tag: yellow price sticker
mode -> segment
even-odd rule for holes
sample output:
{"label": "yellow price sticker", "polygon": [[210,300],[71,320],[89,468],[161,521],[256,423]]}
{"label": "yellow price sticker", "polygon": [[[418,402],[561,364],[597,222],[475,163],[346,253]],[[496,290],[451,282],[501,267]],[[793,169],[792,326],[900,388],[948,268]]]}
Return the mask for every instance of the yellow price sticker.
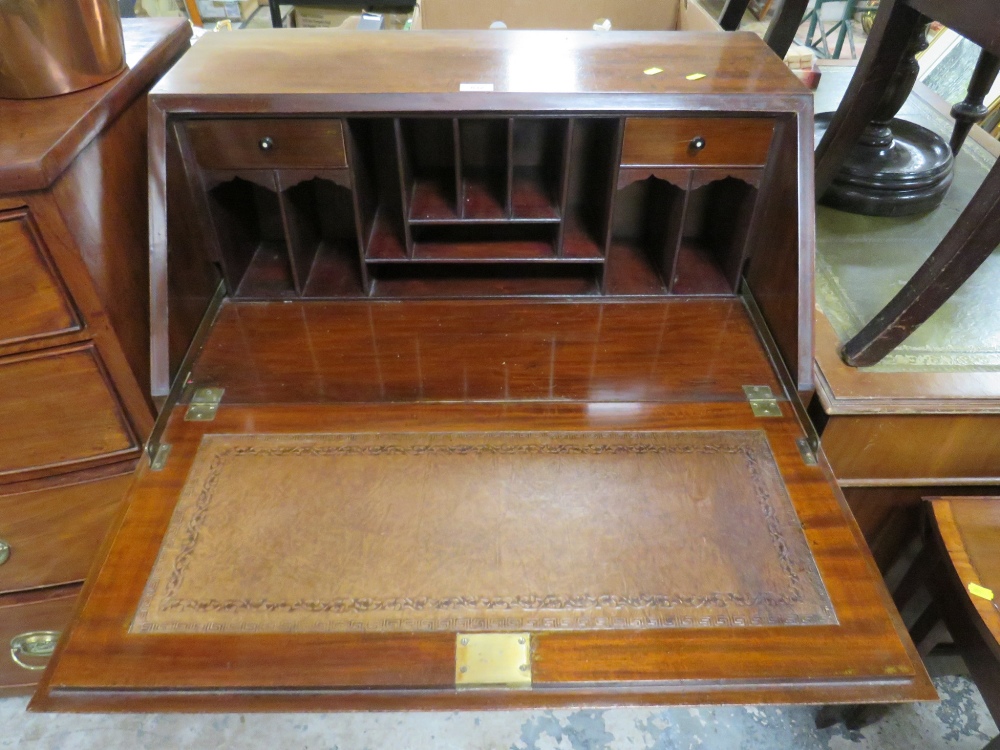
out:
{"label": "yellow price sticker", "polygon": [[644,70],[644,74],[649,76],[658,74],[663,72],[663,69],[658,67],[651,67]]}
{"label": "yellow price sticker", "polygon": [[994,597],[994,593],[991,589],[981,586],[975,583],[968,583],[968,589],[971,594],[989,601],[993,601]]}
{"label": "yellow price sticker", "polygon": [[696,81],[705,78],[707,74],[701,73],[693,73],[686,76],[686,79],[690,81]]}

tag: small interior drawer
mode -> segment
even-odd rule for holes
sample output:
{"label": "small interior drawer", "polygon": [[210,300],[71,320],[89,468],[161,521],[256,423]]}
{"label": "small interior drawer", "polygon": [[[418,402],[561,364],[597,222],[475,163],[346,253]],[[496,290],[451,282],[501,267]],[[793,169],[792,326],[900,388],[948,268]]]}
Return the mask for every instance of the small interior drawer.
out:
{"label": "small interior drawer", "polygon": [[621,160],[622,166],[717,165],[763,165],[766,161],[774,129],[774,121],[766,118],[627,118],[625,127]]}
{"label": "small interior drawer", "polygon": [[28,478],[33,475],[47,474],[58,468],[67,471],[100,461],[137,457],[141,447],[92,345],[85,344],[61,348],[34,355],[6,358],[0,364],[0,482]]}
{"label": "small interior drawer", "polygon": [[54,641],[69,622],[80,589],[79,584],[47,589],[37,592],[0,597],[0,696],[28,692],[37,683],[48,660],[45,653],[54,646]]}
{"label": "small interior drawer", "polygon": [[80,581],[85,577],[100,543],[108,529],[131,481],[130,472],[113,477],[83,482],[77,480],[65,485],[9,494],[0,494],[0,594]]}
{"label": "small interior drawer", "polygon": [[0,212],[0,298],[3,302],[3,312],[0,316],[0,345],[44,337],[80,329],[80,321],[59,280],[47,250],[27,208]]}
{"label": "small interior drawer", "polygon": [[204,168],[229,169],[282,168],[341,168],[347,166],[342,124],[339,119],[270,118],[258,119],[195,120],[187,123],[186,130],[197,161]]}

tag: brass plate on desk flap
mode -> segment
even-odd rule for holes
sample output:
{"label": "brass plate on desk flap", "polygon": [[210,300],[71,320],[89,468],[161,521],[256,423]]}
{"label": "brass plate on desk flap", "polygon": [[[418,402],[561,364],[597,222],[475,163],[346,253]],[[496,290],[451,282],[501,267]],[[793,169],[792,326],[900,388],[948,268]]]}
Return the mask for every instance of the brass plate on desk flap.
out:
{"label": "brass plate on desk flap", "polygon": [[456,638],[456,686],[460,688],[500,686],[525,688],[531,686],[531,637],[529,633],[459,633]]}

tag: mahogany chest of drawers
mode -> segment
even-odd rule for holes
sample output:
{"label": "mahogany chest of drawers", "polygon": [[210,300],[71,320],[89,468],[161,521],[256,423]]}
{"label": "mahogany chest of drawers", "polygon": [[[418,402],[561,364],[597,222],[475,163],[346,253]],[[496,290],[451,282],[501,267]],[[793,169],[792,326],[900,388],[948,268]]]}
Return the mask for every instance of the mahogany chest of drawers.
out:
{"label": "mahogany chest of drawers", "polygon": [[146,91],[189,45],[190,28],[178,19],[126,21],[124,33],[129,70],[103,85],[60,97],[0,102],[0,654],[0,693],[30,691],[69,616],[82,581],[119,507],[154,421],[149,389],[149,348],[145,173]]}

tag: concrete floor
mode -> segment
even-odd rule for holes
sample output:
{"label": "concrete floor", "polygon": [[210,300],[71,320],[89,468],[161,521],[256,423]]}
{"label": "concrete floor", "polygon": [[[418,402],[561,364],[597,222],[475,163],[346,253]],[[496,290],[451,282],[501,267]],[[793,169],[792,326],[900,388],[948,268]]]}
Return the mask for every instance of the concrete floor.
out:
{"label": "concrete floor", "polygon": [[336,714],[103,715],[26,714],[27,698],[0,699],[0,750],[108,750],[116,748],[199,750],[218,748],[329,750],[462,748],[466,750],[696,750],[979,750],[998,731],[974,686],[964,676],[935,678],[942,702],[895,707],[885,718],[865,730],[815,729],[812,707],[746,707],[477,712]]}

